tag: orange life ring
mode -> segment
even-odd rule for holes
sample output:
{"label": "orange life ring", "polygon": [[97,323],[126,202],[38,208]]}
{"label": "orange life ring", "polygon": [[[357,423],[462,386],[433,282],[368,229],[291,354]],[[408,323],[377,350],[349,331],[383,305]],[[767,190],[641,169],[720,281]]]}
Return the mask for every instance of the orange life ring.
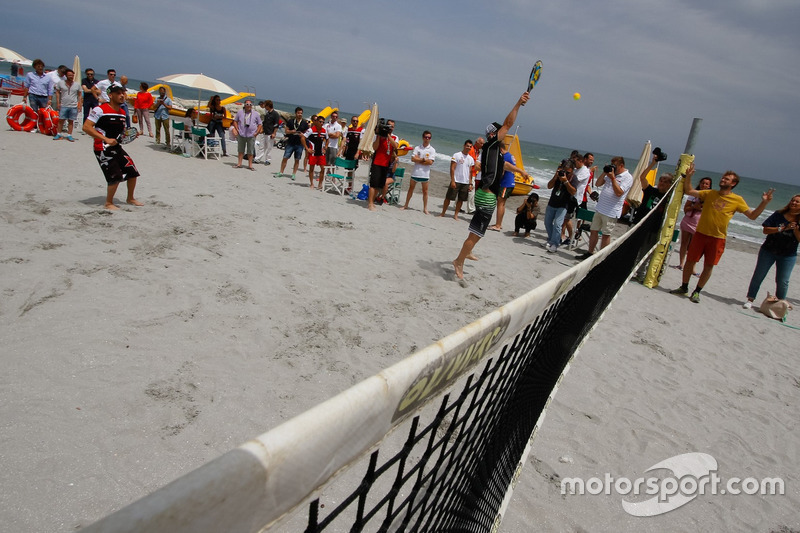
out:
{"label": "orange life ring", "polygon": [[57,134],[58,112],[50,108],[42,108],[39,110],[38,123],[38,128],[40,133],[50,136]]}
{"label": "orange life ring", "polygon": [[9,125],[13,130],[31,132],[36,125],[38,118],[36,112],[34,112],[32,108],[21,104],[17,104],[8,110],[6,118]]}

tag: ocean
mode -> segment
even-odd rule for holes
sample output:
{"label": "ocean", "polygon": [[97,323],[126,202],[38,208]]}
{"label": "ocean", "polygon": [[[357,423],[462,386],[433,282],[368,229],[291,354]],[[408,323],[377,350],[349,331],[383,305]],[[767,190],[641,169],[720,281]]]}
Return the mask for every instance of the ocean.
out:
{"label": "ocean", "polygon": [[[728,230],[729,236],[756,243],[764,242],[761,224],[772,212],[785,206],[793,195],[800,193],[797,186],[784,183],[759,180],[743,176],[735,192],[743,197],[751,208],[758,205],[763,192],[770,188],[775,188],[774,199],[755,222],[739,214],[733,217]],[[421,143],[422,131],[429,130],[432,134],[431,143],[438,153],[432,170],[449,174],[450,156],[461,149],[465,140],[484,136],[483,129],[484,125],[476,124],[476,131],[463,131],[428,125],[406,122],[396,119],[395,133],[401,139],[405,139],[413,146]],[[590,151],[595,154],[595,163],[601,168],[610,161],[612,155],[595,152],[591,146],[581,147],[561,147],[530,142],[521,140],[520,145],[524,168],[541,188],[537,191],[543,199],[549,196],[546,185],[561,160],[569,156],[573,148],[583,152]],[[298,104],[304,108],[306,118],[325,107],[274,101],[275,109],[291,113]],[[196,89],[172,85],[173,95],[177,98],[196,101],[198,94]],[[711,177],[716,188],[721,176],[720,172],[697,169],[696,181],[703,177]],[[627,169],[633,171],[637,165],[639,154],[613,154],[625,157]],[[659,173],[672,172],[674,160],[668,160],[659,166]],[[340,111],[340,117],[347,119],[351,116],[360,114],[363,110],[351,111]],[[140,80],[129,79],[128,90],[138,90]],[[205,104],[211,95],[208,91],[203,91],[201,103]],[[399,158],[403,162],[410,162],[410,155]],[[147,81],[151,86],[159,82]]]}

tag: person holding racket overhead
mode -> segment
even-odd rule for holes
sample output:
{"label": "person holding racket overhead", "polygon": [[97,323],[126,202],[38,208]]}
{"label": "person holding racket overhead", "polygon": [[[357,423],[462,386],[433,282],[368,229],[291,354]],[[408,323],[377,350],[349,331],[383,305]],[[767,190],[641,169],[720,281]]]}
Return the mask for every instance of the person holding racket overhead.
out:
{"label": "person holding racket overhead", "polygon": [[127,181],[127,196],[126,203],[136,206],[144,205],[133,196],[139,174],[133,161],[120,144],[126,129],[126,116],[121,106],[125,99],[125,89],[120,85],[110,85],[107,90],[109,101],[101,104],[93,109],[84,124],[83,131],[94,139],[93,147],[94,153],[107,182],[107,194],[104,207],[108,210],[118,210],[113,201],[119,183]]}
{"label": "person holding racket overhead", "polygon": [[497,196],[504,170],[504,159],[500,149],[506,134],[514,124],[520,107],[528,101],[530,94],[529,90],[522,94],[501,125],[495,121],[486,127],[486,141],[481,152],[481,168],[482,176],[479,189],[475,194],[475,212],[469,226],[469,233],[457,258],[452,262],[456,276],[459,280],[463,280],[463,267],[466,259],[476,259],[472,254],[473,248],[484,235],[488,227],[497,203]]}

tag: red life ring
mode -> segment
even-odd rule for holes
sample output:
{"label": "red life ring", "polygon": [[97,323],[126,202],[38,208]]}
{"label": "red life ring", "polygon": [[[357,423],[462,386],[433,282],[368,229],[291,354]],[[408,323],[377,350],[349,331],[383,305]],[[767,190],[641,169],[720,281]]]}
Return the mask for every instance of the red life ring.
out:
{"label": "red life ring", "polygon": [[38,118],[36,112],[30,107],[19,104],[12,107],[8,110],[6,118],[9,125],[13,130],[31,132],[36,125]]}
{"label": "red life ring", "polygon": [[42,108],[39,110],[38,123],[38,128],[40,133],[50,136],[57,134],[58,112],[50,108]]}

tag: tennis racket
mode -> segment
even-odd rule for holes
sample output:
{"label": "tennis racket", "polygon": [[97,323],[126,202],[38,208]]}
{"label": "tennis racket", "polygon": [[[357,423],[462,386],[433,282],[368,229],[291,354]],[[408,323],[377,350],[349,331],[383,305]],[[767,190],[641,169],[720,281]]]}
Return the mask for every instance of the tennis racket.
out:
{"label": "tennis racket", "polygon": [[534,65],[532,69],[530,74],[526,91],[530,94],[540,79],[542,67],[542,60],[537,60]]}
{"label": "tennis racket", "polygon": [[133,141],[137,138],[139,134],[137,129],[132,127],[133,128],[126,128],[123,132],[121,136],[118,140],[120,144],[127,144]]}

